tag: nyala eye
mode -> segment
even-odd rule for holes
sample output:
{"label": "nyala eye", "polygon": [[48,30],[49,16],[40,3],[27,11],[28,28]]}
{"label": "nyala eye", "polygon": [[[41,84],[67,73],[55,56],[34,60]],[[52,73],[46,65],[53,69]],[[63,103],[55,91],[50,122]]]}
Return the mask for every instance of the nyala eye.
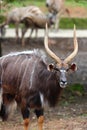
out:
{"label": "nyala eye", "polygon": [[56,68],[53,69],[60,72],[59,68],[54,67]]}
{"label": "nyala eye", "polygon": [[69,70],[69,68],[67,68],[66,71],[67,73]]}

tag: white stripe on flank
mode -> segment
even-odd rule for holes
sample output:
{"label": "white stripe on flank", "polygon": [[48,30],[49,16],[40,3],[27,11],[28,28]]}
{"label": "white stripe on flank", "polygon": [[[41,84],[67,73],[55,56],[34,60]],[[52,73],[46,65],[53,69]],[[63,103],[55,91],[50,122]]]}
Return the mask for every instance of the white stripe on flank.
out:
{"label": "white stripe on flank", "polygon": [[[23,84],[24,80],[24,79],[26,75],[29,64],[29,63],[31,59],[31,57],[29,61],[28,59],[25,69],[25,71],[24,71],[21,83],[20,88],[20,90]],[[26,59],[25,58],[25,60],[26,60]]]}
{"label": "white stripe on flank", "polygon": [[16,65],[19,61],[21,58],[21,56],[19,56],[15,62],[14,65]]}
{"label": "white stripe on flank", "polygon": [[34,64],[33,62],[33,68],[31,73],[30,82],[30,89],[32,86],[33,80],[33,76],[34,74],[37,61],[37,59]]}
{"label": "white stripe on flank", "polygon": [[40,97],[42,108],[45,108],[43,107],[48,108],[49,106],[48,102],[45,98],[44,95],[40,92],[39,91]]}
{"label": "white stripe on flank", "polygon": [[42,94],[40,92],[40,96],[41,102],[42,107],[44,107],[44,98]]}
{"label": "white stripe on flank", "polygon": [[2,96],[3,90],[2,92],[2,87],[0,90],[0,109],[1,111],[1,106],[3,102]]}
{"label": "white stripe on flank", "polygon": [[[27,57],[21,62],[21,63],[18,74],[17,83],[17,85],[18,85],[19,78],[22,70],[22,67]],[[32,60],[30,59],[32,58],[28,59],[28,61]],[[21,82],[22,82],[22,81],[21,80]],[[21,85],[20,84],[20,86],[21,86]],[[18,86],[17,86],[17,87],[18,87]]]}

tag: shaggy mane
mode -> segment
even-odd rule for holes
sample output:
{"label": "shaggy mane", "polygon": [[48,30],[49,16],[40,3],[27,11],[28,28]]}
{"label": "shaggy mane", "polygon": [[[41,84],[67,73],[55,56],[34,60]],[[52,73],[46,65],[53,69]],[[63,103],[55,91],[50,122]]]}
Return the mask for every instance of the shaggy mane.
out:
{"label": "shaggy mane", "polygon": [[37,49],[33,49],[35,50],[29,50],[17,52],[12,52],[8,54],[1,57],[0,58],[1,59],[8,57],[17,56],[21,55],[25,55],[29,54],[32,55],[30,54],[34,55],[33,54],[37,56],[42,58],[45,63],[46,61],[46,56],[44,52],[44,51]]}

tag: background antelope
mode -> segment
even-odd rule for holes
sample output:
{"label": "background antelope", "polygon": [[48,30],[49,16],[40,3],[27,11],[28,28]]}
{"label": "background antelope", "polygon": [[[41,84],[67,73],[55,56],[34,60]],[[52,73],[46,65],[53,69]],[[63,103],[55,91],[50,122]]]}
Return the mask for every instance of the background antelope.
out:
{"label": "background antelope", "polygon": [[46,5],[50,13],[52,13],[55,17],[56,15],[56,21],[54,27],[57,31],[59,27],[59,24],[60,18],[61,16],[64,12],[65,10],[68,14],[69,15],[70,15],[69,10],[65,8],[65,0],[46,0]]}
{"label": "background antelope", "polygon": [[24,35],[28,28],[31,28],[31,32],[29,37],[31,37],[33,30],[36,29],[36,35],[37,33],[37,28],[45,28],[45,26],[46,22],[47,22],[49,26],[54,22],[51,21],[55,18],[52,18],[52,14],[51,16],[47,15],[46,15],[40,10],[41,9],[35,6],[30,6],[26,7],[23,7],[12,9],[8,14],[5,22],[0,25],[1,30],[5,25],[10,25],[8,24],[13,23],[15,25],[16,33],[16,40],[18,40],[19,35],[18,31],[20,23],[24,24],[23,25],[22,30],[22,43],[23,47],[25,43],[24,42]]}
{"label": "background antelope", "polygon": [[55,20],[55,16],[48,14],[47,15],[42,12],[38,7],[32,6],[31,6],[30,10],[25,14],[27,15],[24,15],[21,19],[21,24],[22,22],[25,26],[25,27],[22,33],[22,43],[23,47],[25,44],[24,40],[24,36],[28,28],[31,28],[32,30],[30,35],[30,37],[34,29],[36,30],[36,38],[37,36],[37,32],[38,28],[42,28],[45,29],[46,22],[47,23],[49,28],[53,23],[54,25]]}
{"label": "background antelope", "polygon": [[34,112],[38,118],[38,122],[39,130],[42,130],[44,119],[44,115],[43,117],[44,111],[44,106],[46,102],[50,107],[54,107],[58,102],[58,100],[63,89],[64,88],[66,87],[67,83],[67,79],[66,75],[70,70],[75,71],[76,69],[76,64],[71,64],[69,63],[76,55],[78,51],[78,46],[75,29],[74,27],[74,50],[65,60],[61,60],[54,52],[52,52],[48,46],[48,31],[46,26],[46,31],[44,41],[45,48],[48,54],[53,58],[56,63],[57,64],[50,64],[48,65],[43,57],[43,55],[41,55],[40,51],[36,50],[32,51],[27,51],[9,54],[0,58],[0,80],[1,84],[0,89],[0,96],[2,97],[0,103],[1,108],[0,113],[2,120],[6,120],[11,111],[11,105],[15,100],[20,108],[24,121],[24,130],[28,130],[30,113],[30,109],[34,108]]}
{"label": "background antelope", "polygon": [[11,10],[11,11],[7,13],[6,17],[6,21],[1,24],[0,27],[0,28],[4,28],[6,24],[7,25],[10,25],[8,24],[13,23],[15,25],[16,33],[16,38],[17,40],[19,36],[18,31],[19,26],[21,17],[22,17],[23,14],[24,16],[24,11],[25,13],[28,9],[28,6],[27,8],[23,7],[21,8],[15,8]]}

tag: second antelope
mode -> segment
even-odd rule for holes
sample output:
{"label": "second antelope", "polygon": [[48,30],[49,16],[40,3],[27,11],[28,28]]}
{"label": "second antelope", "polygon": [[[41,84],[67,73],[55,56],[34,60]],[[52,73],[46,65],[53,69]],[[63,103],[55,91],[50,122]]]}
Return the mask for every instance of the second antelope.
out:
{"label": "second antelope", "polygon": [[70,17],[70,13],[68,9],[66,8],[65,7],[65,0],[46,0],[46,5],[50,13],[51,13],[56,17],[56,21],[54,26],[56,27],[54,27],[57,31],[59,28],[59,23],[61,15],[64,13],[65,10]]}
{"label": "second antelope", "polygon": [[[28,37],[31,37],[31,35],[34,29],[36,29],[36,35],[37,33],[37,28],[45,28],[46,21],[50,27],[51,23],[52,25],[54,20],[54,15],[52,19],[52,14],[51,16],[47,15],[47,16],[41,11],[39,7],[35,6],[28,6],[26,7],[21,7],[12,9],[7,15],[6,17],[6,21],[1,24],[0,26],[1,30],[4,30],[2,29],[6,26],[4,25],[10,25],[8,24],[13,23],[15,25],[16,33],[16,37],[17,41],[19,37],[19,33],[18,31],[20,23],[24,24],[23,25],[22,30],[22,46],[26,45],[25,44],[24,39],[24,35],[28,28],[32,29],[31,30],[30,36]],[[2,32],[4,31],[0,31]]]}

